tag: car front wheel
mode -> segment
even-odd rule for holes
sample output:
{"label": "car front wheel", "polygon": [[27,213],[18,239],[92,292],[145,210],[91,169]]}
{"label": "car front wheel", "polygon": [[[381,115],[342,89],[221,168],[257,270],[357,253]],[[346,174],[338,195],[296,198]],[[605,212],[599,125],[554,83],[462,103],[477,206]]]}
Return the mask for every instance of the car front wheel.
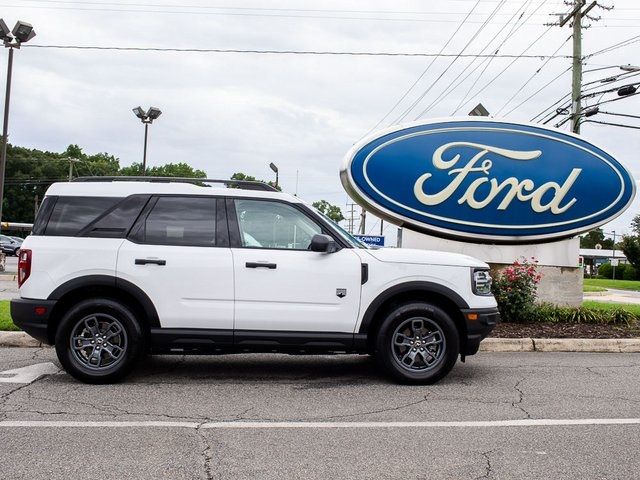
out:
{"label": "car front wheel", "polygon": [[64,368],[70,375],[83,382],[96,384],[111,383],[120,380],[130,372],[143,351],[143,335],[139,324],[131,310],[125,305],[110,299],[89,299],[78,303],[69,309],[62,319],[56,334],[55,345],[58,358]]}
{"label": "car front wheel", "polygon": [[459,335],[454,321],[444,310],[432,304],[421,302],[412,302],[395,307],[389,312],[381,325],[376,341],[376,357],[383,368],[397,380],[403,383],[424,384],[434,383],[444,377],[455,365],[459,352]]}

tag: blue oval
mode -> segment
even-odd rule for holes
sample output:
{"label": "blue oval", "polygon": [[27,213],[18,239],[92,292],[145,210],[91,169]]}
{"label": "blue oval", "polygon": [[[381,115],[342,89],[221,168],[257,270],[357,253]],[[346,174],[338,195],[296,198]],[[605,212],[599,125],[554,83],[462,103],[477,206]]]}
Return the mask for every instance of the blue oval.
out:
{"label": "blue oval", "polygon": [[441,120],[383,131],[360,142],[348,154],[341,175],[343,184],[349,193],[366,208],[388,220],[438,236],[507,243],[513,243],[569,237],[604,224],[622,213],[634,199],[635,182],[624,166],[603,150],[575,135],[545,127],[483,119]]}

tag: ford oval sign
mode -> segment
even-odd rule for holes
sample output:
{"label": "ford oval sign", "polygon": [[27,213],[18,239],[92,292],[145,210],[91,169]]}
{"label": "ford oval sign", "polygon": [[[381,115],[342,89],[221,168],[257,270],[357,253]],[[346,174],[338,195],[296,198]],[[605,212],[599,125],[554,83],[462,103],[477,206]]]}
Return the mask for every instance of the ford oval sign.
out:
{"label": "ford oval sign", "polygon": [[572,236],[608,222],[624,211],[635,196],[635,182],[623,165],[606,152],[576,135],[540,126],[485,119],[446,119],[400,127],[379,132],[355,145],[348,154],[341,175],[342,181],[349,194],[367,209],[388,220],[429,234],[485,242],[518,243],[549,240]]}

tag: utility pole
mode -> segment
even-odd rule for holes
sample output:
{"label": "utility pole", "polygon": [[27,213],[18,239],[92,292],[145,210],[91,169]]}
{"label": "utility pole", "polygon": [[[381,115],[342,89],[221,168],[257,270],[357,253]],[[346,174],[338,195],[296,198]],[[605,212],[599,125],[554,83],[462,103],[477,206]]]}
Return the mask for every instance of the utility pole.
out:
{"label": "utility pole", "polygon": [[349,214],[349,216],[347,219],[347,228],[348,232],[352,234],[354,233],[355,221],[355,213],[354,209],[356,204],[354,203],[347,203],[346,206],[348,210]]}
{"label": "utility pole", "polygon": [[[571,4],[566,3],[574,7],[572,11],[559,21],[558,25],[562,27],[570,21],[573,29],[572,78],[571,109],[571,131],[577,134],[580,132],[581,115],[582,111],[581,98],[582,74],[582,18],[587,16],[589,11],[598,5],[597,1],[593,1],[586,7],[586,0],[574,0]],[[595,21],[600,18],[587,17]]]}
{"label": "utility pole", "polygon": [[71,182],[73,177],[73,164],[79,162],[79,160],[74,158],[70,158],[66,159],[69,161],[69,168],[68,181]]}
{"label": "utility pole", "polygon": [[365,235],[366,233],[366,212],[364,208],[363,208],[361,212],[361,219],[359,231],[361,235]]}

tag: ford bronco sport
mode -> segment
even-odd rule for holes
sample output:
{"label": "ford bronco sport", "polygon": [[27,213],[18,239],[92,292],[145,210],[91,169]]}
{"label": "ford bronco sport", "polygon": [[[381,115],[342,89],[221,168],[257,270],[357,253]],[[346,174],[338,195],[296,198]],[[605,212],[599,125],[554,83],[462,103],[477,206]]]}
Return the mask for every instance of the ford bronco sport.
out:
{"label": "ford bronco sport", "polygon": [[476,354],[481,340],[490,332],[499,317],[487,264],[465,255],[398,248],[368,249],[334,223],[297,198],[258,182],[126,177],[98,177],[51,185],[39,210],[31,235],[24,241],[19,256],[18,277],[20,297],[11,301],[11,314],[17,326],[41,341],[54,345],[61,364],[73,377],[88,383],[106,383],[122,379],[145,354],[217,354],[245,352],[329,353],[361,353],[374,355],[383,369],[402,383],[433,383],[449,373],[458,358]]}

